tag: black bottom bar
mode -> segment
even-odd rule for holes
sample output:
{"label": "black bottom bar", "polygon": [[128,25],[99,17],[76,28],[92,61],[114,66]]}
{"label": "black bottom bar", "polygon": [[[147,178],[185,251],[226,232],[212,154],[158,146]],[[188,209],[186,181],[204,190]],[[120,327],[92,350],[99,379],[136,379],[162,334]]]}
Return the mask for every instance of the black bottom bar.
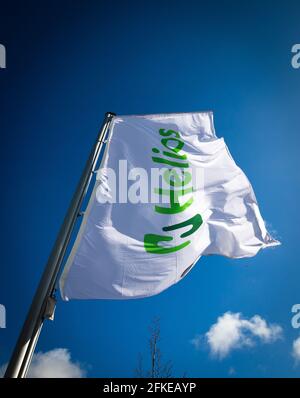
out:
{"label": "black bottom bar", "polygon": [[237,393],[242,396],[250,393],[257,394],[263,388],[269,391],[276,390],[276,393],[288,393],[289,388],[300,388],[300,379],[277,379],[273,378],[255,379],[216,379],[212,378],[208,379],[193,378],[165,379],[147,379],[125,378],[101,379],[0,379],[0,391],[8,390],[9,392],[24,393],[47,391],[47,394],[65,391],[69,394],[73,393],[77,396],[90,397],[95,397],[103,393],[122,393],[132,397],[141,393],[159,393],[163,392],[174,393],[222,393],[226,392],[231,393]]}

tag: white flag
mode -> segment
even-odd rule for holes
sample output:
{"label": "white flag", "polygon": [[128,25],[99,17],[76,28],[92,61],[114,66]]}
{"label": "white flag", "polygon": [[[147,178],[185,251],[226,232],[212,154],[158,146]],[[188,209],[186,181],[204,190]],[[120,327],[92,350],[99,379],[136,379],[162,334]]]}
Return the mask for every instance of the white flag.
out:
{"label": "white flag", "polygon": [[254,256],[261,248],[280,244],[268,234],[260,213],[254,193],[246,176],[233,160],[223,139],[215,136],[212,112],[198,113],[170,114],[135,116],[117,116],[113,119],[101,169],[97,172],[97,179],[75,243],[67,262],[60,283],[63,299],[123,299],[144,297],[156,294],[177,282],[187,273],[202,255],[218,254],[234,258]]}

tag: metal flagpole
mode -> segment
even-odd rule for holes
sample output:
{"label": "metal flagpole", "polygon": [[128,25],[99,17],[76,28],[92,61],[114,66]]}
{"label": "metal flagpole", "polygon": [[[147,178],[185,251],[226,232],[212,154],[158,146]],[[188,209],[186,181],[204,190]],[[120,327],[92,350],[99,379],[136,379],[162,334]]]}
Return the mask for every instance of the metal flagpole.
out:
{"label": "metal flagpole", "polygon": [[55,285],[66,250],[77,218],[80,213],[81,206],[86,193],[103,144],[103,142],[109,130],[110,124],[115,114],[111,112],[107,112],[96,141],[90,154],[71,202],[61,227],[44,271],[34,297],[8,366],[4,376],[6,378],[25,378],[26,374],[45,319],[53,319],[56,301],[55,298]]}

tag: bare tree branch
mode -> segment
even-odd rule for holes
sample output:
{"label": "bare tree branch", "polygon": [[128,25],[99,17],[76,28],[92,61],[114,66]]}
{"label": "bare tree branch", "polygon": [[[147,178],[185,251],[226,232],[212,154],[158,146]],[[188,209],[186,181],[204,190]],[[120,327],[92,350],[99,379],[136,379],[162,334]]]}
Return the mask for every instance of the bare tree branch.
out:
{"label": "bare tree branch", "polygon": [[135,368],[134,372],[137,378],[144,378],[145,376],[143,369],[143,358],[141,354],[139,352],[138,359],[138,363],[136,369]]}
{"label": "bare tree branch", "polygon": [[160,339],[160,319],[157,317],[153,319],[152,323],[149,328],[150,334],[149,342],[150,358],[150,370],[144,370],[143,365],[142,358],[141,354],[139,355],[137,368],[135,370],[135,374],[139,377],[162,378],[168,378],[172,377],[172,370],[173,366],[171,361],[162,364],[162,356],[161,351],[159,347]]}

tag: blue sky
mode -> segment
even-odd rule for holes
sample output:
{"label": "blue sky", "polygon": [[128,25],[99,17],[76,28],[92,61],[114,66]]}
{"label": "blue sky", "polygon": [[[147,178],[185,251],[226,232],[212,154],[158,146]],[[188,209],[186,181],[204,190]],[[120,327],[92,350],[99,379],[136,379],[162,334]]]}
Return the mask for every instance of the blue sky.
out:
{"label": "blue sky", "polygon": [[[183,1],[172,2],[162,0],[147,2],[124,1],[96,2],[67,1],[15,3],[0,2],[0,41],[7,49],[7,69],[0,70],[1,194],[2,226],[1,231],[0,302],[7,308],[7,329],[0,329],[0,364],[7,362],[77,181],[105,112],[114,110],[117,114],[179,112],[213,109],[217,136],[223,136],[233,156],[252,182],[263,215],[275,237],[282,241],[282,246],[259,253],[254,259],[234,260],[214,256],[203,258],[182,282],[155,297],[131,301],[58,302],[55,321],[46,324],[36,350],[44,352],[58,348],[68,348],[74,361],[80,361],[90,377],[132,377],[139,352],[147,353],[148,325],[155,316],[161,317],[161,349],[165,359],[173,360],[174,374],[198,377],[300,376],[300,367],[291,355],[293,341],[300,336],[300,331],[291,327],[291,306],[300,302],[299,281],[299,222],[298,199],[300,191],[299,155],[300,141],[299,126],[300,70],[291,68],[291,46],[300,42],[300,6],[298,1]],[[257,314],[269,323],[282,326],[282,338],[267,344],[257,338],[254,346],[232,350],[224,359],[213,358],[204,337],[197,351],[191,341],[195,336],[205,334],[221,315],[229,311],[242,314],[247,320]]]}

